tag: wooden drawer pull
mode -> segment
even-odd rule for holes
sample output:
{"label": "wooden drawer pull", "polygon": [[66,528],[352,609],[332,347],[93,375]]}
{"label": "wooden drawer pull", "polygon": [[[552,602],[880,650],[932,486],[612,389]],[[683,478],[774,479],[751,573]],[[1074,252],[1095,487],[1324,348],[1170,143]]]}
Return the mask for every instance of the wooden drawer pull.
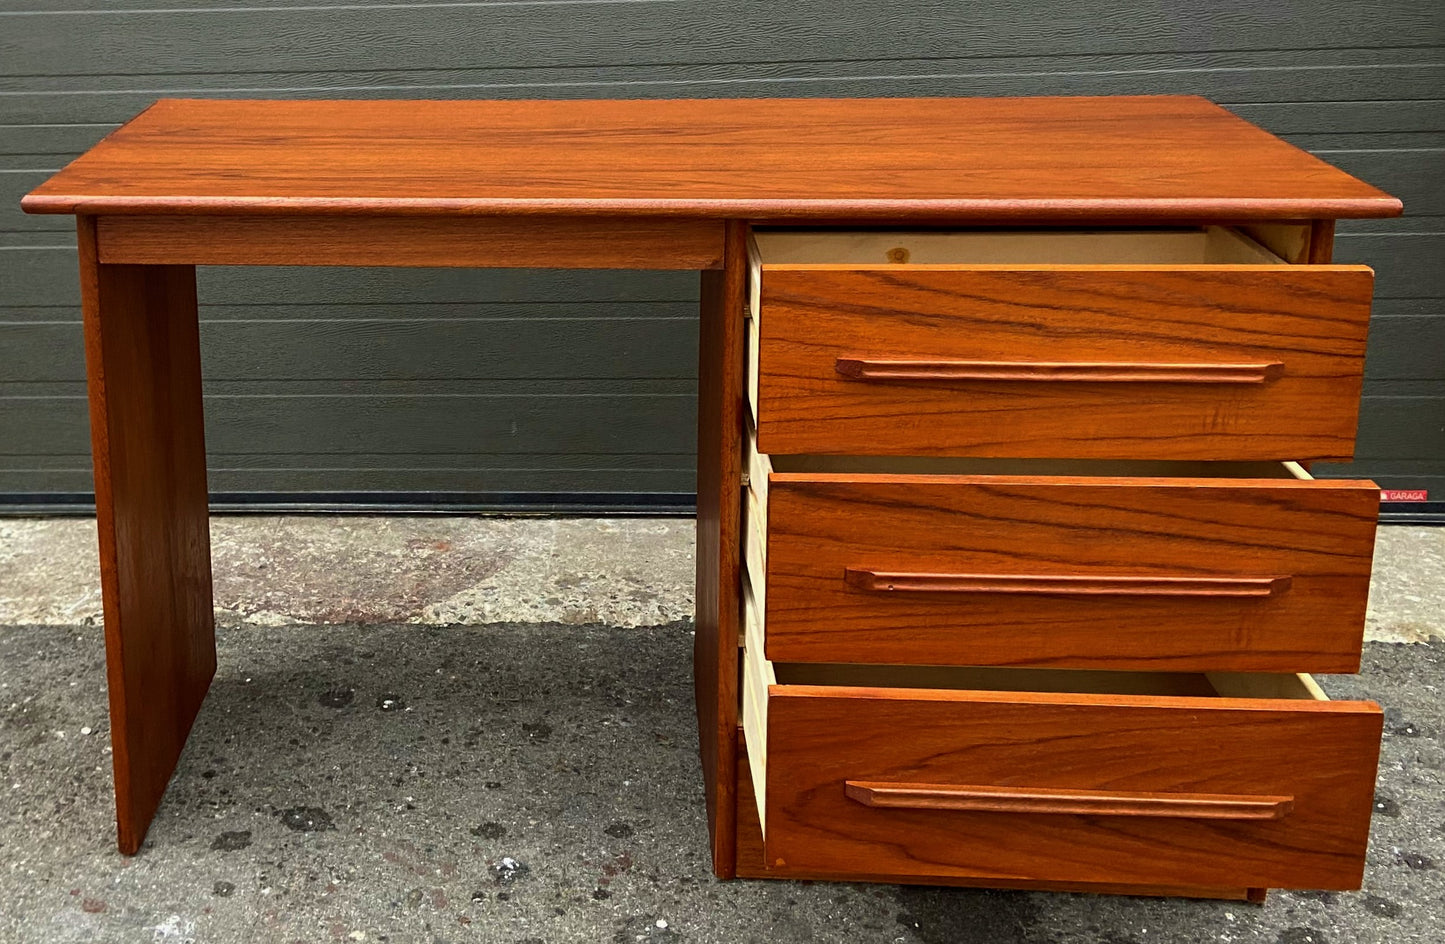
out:
{"label": "wooden drawer pull", "polygon": [[887,382],[940,382],[973,380],[1138,383],[1262,384],[1277,379],[1283,372],[1283,362],[1234,364],[1197,364],[973,361],[965,360],[910,360],[839,357],[835,363],[837,373],[853,380]]}
{"label": "wooden drawer pull", "polygon": [[1071,814],[1233,820],[1279,820],[1293,810],[1294,796],[1170,793],[905,783],[849,781],[845,785],[847,796],[862,805],[877,808],[1041,814]]}
{"label": "wooden drawer pull", "polygon": [[1292,582],[1290,576],[1173,577],[999,574],[902,573],[849,567],[845,569],[845,581],[853,587],[872,592],[985,593],[1112,596],[1261,597],[1275,596],[1287,590]]}

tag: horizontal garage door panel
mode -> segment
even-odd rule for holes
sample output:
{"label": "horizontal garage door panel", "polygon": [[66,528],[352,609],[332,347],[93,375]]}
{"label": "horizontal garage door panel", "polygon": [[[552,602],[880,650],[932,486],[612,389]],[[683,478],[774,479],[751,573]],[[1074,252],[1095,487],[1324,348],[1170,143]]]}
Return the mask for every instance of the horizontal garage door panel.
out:
{"label": "horizontal garage door panel", "polygon": [[[207,480],[212,493],[320,493],[361,496],[357,493],[437,492],[488,495],[559,493],[612,494],[625,504],[631,496],[674,495],[684,505],[696,486],[691,456],[662,459],[650,453],[597,456],[567,454],[482,452],[437,454],[417,453],[404,456],[351,453],[344,456],[303,454],[280,456],[212,456]],[[65,456],[13,456],[0,459],[0,495],[87,493],[93,489],[89,453]]]}
{"label": "horizontal garage door panel", "polygon": [[[534,315],[506,319],[497,317],[351,320],[318,320],[294,308],[289,319],[207,321],[202,324],[203,373],[216,380],[283,381],[436,379],[455,380],[578,378],[611,379],[656,379],[669,367],[674,378],[692,380],[696,366],[697,324],[690,312],[670,318],[629,316],[630,305],[595,306],[596,314],[574,310],[570,316]],[[79,325],[75,322],[0,324],[0,382],[85,379]]]}
{"label": "horizontal garage door panel", "polygon": [[[20,195],[158,97],[461,98],[1202,94],[1406,200],[1405,220],[1341,222],[1335,259],[1370,264],[1379,273],[1357,463],[1321,468],[1322,474],[1371,475],[1394,487],[1437,487],[1445,471],[1445,200],[1444,5],[1406,0],[1295,0],[1140,8],[1136,3],[833,3],[824,18],[808,3],[611,2],[422,4],[272,0],[223,5],[189,0],[26,0],[0,6],[0,494],[85,491],[90,484],[72,220],[19,214]],[[695,273],[202,268],[199,274],[212,488],[218,491],[565,491],[628,494],[692,491],[698,279]]]}
{"label": "horizontal garage door panel", "polygon": [[[1402,44],[1409,38],[1440,35],[1442,16],[1436,4],[1352,2],[1348,0],[1232,0],[1180,10],[1173,16],[1144,14],[1131,0],[1105,0],[1099,3],[969,4],[965,16],[953,0],[917,0],[907,5],[845,0],[829,4],[826,18],[809,4],[647,0],[624,4],[610,2],[451,4],[440,14],[433,4],[354,5],[342,13],[317,5],[213,7],[181,3],[161,9],[97,8],[85,29],[76,29],[73,14],[9,16],[0,37],[0,57],[12,75],[51,75],[62,60],[69,74],[98,76],[166,72],[263,72],[281,62],[296,70],[465,68],[481,58],[498,67],[635,65],[678,60],[680,52],[696,63],[772,60],[883,59],[949,57],[964,47],[975,55],[1010,55],[1021,49],[1041,49],[1063,57],[1107,51],[1181,53],[1220,48],[1274,50],[1287,38],[1296,48],[1375,47]],[[1107,45],[1099,27],[1107,22]]]}

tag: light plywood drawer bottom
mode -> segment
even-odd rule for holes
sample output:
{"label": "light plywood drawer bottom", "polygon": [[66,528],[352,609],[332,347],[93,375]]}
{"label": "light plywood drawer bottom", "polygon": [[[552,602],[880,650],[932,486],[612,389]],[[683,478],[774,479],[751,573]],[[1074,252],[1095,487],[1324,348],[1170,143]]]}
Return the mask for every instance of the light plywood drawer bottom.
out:
{"label": "light plywood drawer bottom", "polygon": [[761,654],[755,619],[747,627],[743,687],[744,731],[768,866],[798,871],[920,878],[1078,882],[1167,886],[1358,888],[1363,869],[1382,716],[1373,703],[1328,701],[1308,676],[1151,673],[770,663]]}

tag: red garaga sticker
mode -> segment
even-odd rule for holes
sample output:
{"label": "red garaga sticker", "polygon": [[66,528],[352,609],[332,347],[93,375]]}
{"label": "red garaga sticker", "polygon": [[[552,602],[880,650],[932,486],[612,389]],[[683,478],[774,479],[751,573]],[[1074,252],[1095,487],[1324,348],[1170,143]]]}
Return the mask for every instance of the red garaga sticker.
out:
{"label": "red garaga sticker", "polygon": [[1381,491],[1381,502],[1428,502],[1428,495],[1427,490],[1423,489],[1393,490],[1387,489]]}

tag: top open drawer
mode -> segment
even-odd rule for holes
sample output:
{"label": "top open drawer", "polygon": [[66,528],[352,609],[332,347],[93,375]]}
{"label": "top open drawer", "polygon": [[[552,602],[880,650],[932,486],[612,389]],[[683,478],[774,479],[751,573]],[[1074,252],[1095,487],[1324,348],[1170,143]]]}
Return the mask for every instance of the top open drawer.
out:
{"label": "top open drawer", "polygon": [[1223,459],[1346,458],[1353,454],[1373,272],[1365,266],[1291,265],[1236,231],[1213,227],[1190,230],[906,233],[757,231],[752,250],[750,380],[760,451],[777,454],[932,455],[1082,458]]}

